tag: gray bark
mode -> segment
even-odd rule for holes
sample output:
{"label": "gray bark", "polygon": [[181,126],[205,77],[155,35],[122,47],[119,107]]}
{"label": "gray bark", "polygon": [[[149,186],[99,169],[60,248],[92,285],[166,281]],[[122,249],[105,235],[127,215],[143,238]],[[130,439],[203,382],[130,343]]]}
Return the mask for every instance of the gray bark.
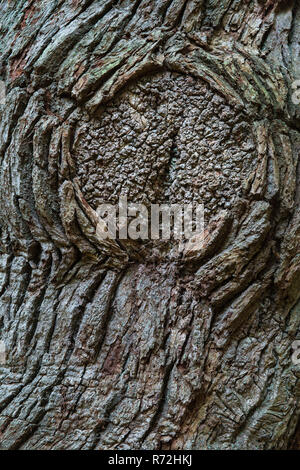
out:
{"label": "gray bark", "polygon": [[[293,1],[221,0],[88,0],[4,1],[0,1],[1,21],[0,64],[7,91],[5,103],[1,107],[0,144],[0,340],[6,344],[7,360],[0,368],[0,432],[2,449],[286,449],[292,444],[299,418],[299,367],[291,362],[291,346],[300,334],[300,273],[299,106],[292,102],[292,84],[299,76],[299,2]],[[102,200],[116,201],[123,190],[133,202],[205,202],[206,229],[204,247],[186,247],[179,253],[172,243],[104,242],[97,237],[95,209]]]}

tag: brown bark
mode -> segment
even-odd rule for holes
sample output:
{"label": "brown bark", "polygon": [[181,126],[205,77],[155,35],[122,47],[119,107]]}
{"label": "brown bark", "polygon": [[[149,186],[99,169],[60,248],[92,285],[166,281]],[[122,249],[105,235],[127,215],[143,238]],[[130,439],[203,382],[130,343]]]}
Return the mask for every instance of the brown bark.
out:
{"label": "brown bark", "polygon": [[[0,159],[0,338],[6,345],[8,360],[0,369],[0,428],[2,449],[285,449],[292,445],[299,416],[299,367],[291,362],[292,344],[299,337],[300,277],[299,106],[292,101],[292,83],[299,78],[299,2],[293,1],[221,0],[157,0],[0,1],[1,21],[0,63],[8,94],[1,108]],[[123,190],[133,202],[205,202],[206,230],[204,248],[176,251],[171,243],[103,242],[97,237],[95,209],[102,200],[116,201]]]}

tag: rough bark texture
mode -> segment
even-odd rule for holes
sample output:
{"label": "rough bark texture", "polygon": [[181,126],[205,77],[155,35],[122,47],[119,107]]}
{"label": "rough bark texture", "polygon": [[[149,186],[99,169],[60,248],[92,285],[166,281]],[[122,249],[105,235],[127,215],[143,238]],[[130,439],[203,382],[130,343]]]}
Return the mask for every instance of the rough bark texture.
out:
{"label": "rough bark texture", "polygon": [[[298,164],[300,145],[299,107],[291,102],[291,83],[299,77],[300,6],[298,1],[217,0],[8,0],[0,2],[1,22],[0,63],[7,89],[6,103],[1,106],[0,147],[0,223],[1,227],[0,288],[0,338],[6,345],[9,360],[0,369],[0,428],[2,449],[286,449],[293,442],[299,416],[299,367],[291,363],[291,346],[300,331],[300,197]],[[123,190],[131,200],[147,202],[203,200],[206,208],[205,247],[175,251],[171,243],[151,245],[140,242],[102,242],[97,238],[95,208],[102,199],[116,199]]]}

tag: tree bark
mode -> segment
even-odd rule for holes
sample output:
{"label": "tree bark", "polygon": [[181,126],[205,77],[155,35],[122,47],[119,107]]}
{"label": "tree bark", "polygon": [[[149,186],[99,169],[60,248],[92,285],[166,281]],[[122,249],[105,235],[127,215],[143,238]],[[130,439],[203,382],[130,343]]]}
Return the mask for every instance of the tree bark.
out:
{"label": "tree bark", "polygon": [[[296,1],[218,0],[68,0],[26,1],[2,0],[0,6],[2,20],[0,50],[1,76],[6,86],[6,99],[1,108],[0,145],[0,340],[6,344],[7,360],[0,368],[0,431],[2,449],[286,449],[298,440],[295,433],[299,419],[299,367],[291,362],[292,344],[300,335],[300,192],[299,188],[300,108],[292,98],[294,81],[299,78],[299,54],[300,4]],[[140,241],[105,242],[97,237],[97,205],[105,200],[115,201],[123,191],[131,201],[149,203],[203,201],[205,206],[205,238],[203,247],[195,246],[176,250],[171,242],[151,244]]]}

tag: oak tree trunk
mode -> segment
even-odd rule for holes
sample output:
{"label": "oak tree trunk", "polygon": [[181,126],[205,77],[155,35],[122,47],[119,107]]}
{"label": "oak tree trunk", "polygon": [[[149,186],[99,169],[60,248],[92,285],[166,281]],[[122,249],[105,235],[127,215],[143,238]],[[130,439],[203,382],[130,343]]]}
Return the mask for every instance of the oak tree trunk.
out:
{"label": "oak tree trunk", "polygon": [[[300,77],[300,5],[298,1],[243,0],[1,0],[0,73],[6,87],[6,100],[1,106],[0,145],[0,339],[6,347],[6,360],[0,368],[0,427],[1,449],[286,449],[293,444],[300,412],[299,367],[291,362],[292,344],[300,333],[300,192],[299,185],[300,115],[291,84]],[[205,244],[179,247],[173,242],[134,240],[102,241],[97,235],[96,209],[101,202],[116,203],[122,193],[130,201],[148,203],[205,203]]]}

